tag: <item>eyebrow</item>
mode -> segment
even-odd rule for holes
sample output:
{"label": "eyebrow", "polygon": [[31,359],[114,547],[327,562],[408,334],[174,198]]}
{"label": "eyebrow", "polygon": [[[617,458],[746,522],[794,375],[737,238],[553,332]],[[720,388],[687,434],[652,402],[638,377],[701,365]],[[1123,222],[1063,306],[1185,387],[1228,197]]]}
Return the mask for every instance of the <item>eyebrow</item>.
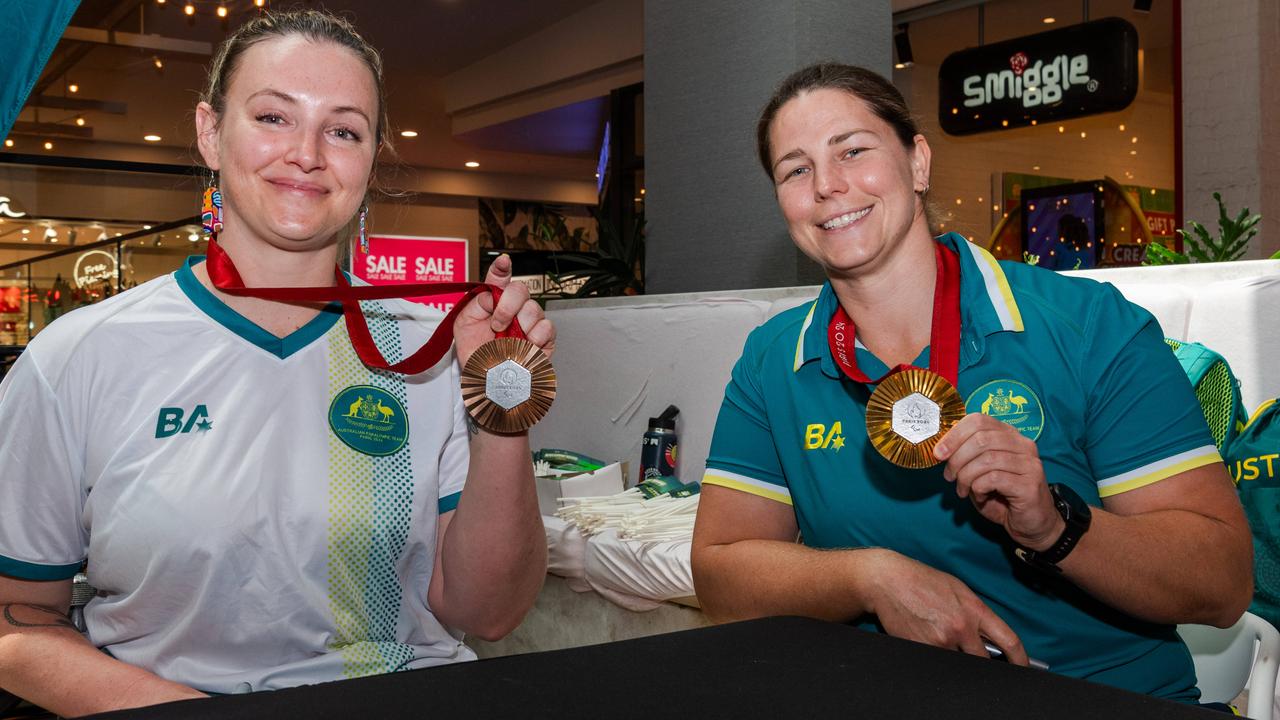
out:
{"label": "eyebrow", "polygon": [[[270,88],[267,88],[251,94],[247,100],[251,100],[256,97],[265,95],[293,104],[297,104],[296,98],[284,92]],[[367,124],[372,125],[371,121],[367,114],[360,108],[353,106],[344,105],[333,108],[332,112],[340,114],[348,113],[352,114],[356,114],[363,118]]]}
{"label": "eyebrow", "polygon": [[[833,146],[842,143],[854,135],[865,133],[871,133],[872,131],[864,129],[854,129],[831,137],[827,142],[827,146]],[[805,153],[799,149],[795,149],[779,158],[772,166],[775,173],[777,168],[783,162],[803,156]]]}

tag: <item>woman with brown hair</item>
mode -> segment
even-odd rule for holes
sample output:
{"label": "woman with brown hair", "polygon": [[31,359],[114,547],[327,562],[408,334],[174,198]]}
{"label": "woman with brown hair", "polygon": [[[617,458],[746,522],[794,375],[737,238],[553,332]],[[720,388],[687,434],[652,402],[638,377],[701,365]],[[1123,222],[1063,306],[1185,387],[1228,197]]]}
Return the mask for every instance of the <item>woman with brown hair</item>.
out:
{"label": "woman with brown hair", "polygon": [[795,244],[825,270],[828,279],[816,301],[779,315],[752,333],[728,384],[707,464],[693,546],[695,589],[706,612],[722,621],[769,615],[798,615],[863,623],[868,629],[984,657],[997,651],[1019,665],[1036,658],[1056,672],[1185,702],[1198,698],[1190,657],[1173,629],[1178,622],[1230,626],[1249,604],[1251,544],[1244,516],[1191,389],[1150,314],[1125,301],[1113,287],[996,259],[956,234],[932,235],[926,215],[932,153],[894,86],[864,68],[821,63],[787,77],[765,108],[758,125],[759,155]]}

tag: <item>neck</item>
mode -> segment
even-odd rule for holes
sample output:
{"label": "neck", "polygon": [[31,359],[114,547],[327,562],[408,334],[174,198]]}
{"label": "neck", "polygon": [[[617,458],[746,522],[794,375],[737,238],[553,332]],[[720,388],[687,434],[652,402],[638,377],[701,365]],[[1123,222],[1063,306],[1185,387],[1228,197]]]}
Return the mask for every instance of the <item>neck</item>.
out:
{"label": "neck", "polygon": [[832,279],[832,286],[841,305],[853,321],[859,341],[889,367],[912,362],[930,342],[937,271],[934,242],[926,232],[903,238],[903,245],[887,259],[885,264],[871,272],[851,278]]}
{"label": "neck", "polygon": [[[223,232],[218,238],[218,244],[232,260],[246,287],[327,287],[335,284],[334,271],[337,255],[337,246],[332,244],[310,251],[291,251],[280,249],[263,242]],[[224,293],[215,286],[209,276],[207,263],[201,263],[193,269],[196,278],[219,299],[238,313],[278,337],[285,337],[315,317],[325,303],[290,303]]]}

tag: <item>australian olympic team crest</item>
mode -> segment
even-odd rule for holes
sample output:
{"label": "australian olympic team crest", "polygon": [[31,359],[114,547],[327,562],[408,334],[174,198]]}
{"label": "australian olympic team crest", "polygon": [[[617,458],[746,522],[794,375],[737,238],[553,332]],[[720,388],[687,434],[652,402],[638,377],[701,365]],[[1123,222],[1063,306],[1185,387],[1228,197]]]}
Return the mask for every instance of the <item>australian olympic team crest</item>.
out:
{"label": "australian olympic team crest", "polygon": [[386,390],[371,385],[358,385],[345,388],[334,397],[329,408],[328,419],[332,432],[344,443],[358,452],[373,456],[387,456],[398,452],[407,443],[408,425],[405,410],[399,401]]}
{"label": "australian olympic team crest", "polygon": [[1044,410],[1039,398],[1026,384],[1012,380],[1002,379],[992,381],[982,385],[967,398],[965,405],[966,413],[982,413],[1002,421],[1018,430],[1023,435],[1033,440],[1037,439],[1041,433],[1044,423]]}

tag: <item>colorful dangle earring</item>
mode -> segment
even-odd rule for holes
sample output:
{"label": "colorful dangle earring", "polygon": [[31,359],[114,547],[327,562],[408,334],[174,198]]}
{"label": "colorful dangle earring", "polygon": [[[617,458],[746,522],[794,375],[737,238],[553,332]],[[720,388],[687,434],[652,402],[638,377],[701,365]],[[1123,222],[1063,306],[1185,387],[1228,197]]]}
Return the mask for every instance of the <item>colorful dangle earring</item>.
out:
{"label": "colorful dangle earring", "polygon": [[223,205],[221,192],[211,183],[204,191],[201,212],[201,219],[204,232],[207,238],[215,238],[223,230],[222,213]]}
{"label": "colorful dangle earring", "polygon": [[367,205],[362,205],[359,215],[359,224],[358,231],[359,245],[361,253],[367,255],[369,254],[369,240],[367,230],[367,221],[368,209]]}

